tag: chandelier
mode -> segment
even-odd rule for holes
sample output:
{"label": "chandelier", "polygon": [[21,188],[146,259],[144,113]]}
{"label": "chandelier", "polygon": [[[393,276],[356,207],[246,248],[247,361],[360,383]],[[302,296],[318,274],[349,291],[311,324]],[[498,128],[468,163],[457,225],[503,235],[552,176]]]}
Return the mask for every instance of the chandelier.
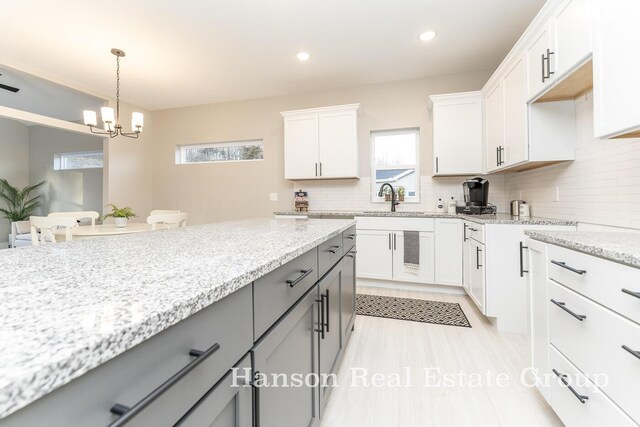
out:
{"label": "chandelier", "polygon": [[107,135],[111,138],[115,138],[119,135],[132,138],[137,138],[143,127],[143,114],[139,112],[133,112],[131,122],[132,132],[124,132],[122,126],[119,122],[120,110],[119,102],[120,88],[120,58],[125,56],[125,52],[119,49],[113,48],[110,52],[116,56],[117,65],[116,72],[116,108],[115,113],[113,108],[105,107],[101,107],[101,115],[104,131],[93,130],[97,125],[97,116],[95,111],[87,110],[83,110],[84,124],[88,126],[93,134]]}

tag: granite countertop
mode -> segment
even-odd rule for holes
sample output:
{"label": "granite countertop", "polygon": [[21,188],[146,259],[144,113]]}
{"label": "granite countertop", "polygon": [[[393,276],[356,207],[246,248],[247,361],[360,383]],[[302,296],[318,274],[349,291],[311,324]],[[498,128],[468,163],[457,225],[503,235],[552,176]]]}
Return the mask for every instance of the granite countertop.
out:
{"label": "granite countertop", "polygon": [[536,240],[564,247],[598,257],[640,268],[640,233],[604,232],[574,231],[525,231],[526,235]]}
{"label": "granite countertop", "polygon": [[111,237],[0,251],[0,418],[11,413],[228,295],[354,225],[353,220],[324,220],[254,219]]}
{"label": "granite countertop", "polygon": [[304,213],[289,211],[274,212],[274,214],[279,216],[298,215],[307,216],[311,218],[332,217],[337,218],[342,217],[346,218],[361,217],[400,217],[423,218],[460,218],[465,220],[482,224],[504,224],[527,225],[562,225],[573,226],[578,225],[576,221],[565,220],[539,217],[519,217],[500,213],[492,215],[478,215],[454,214],[431,212],[407,211],[392,212],[388,211],[356,211],[338,210],[326,211],[318,210]]}

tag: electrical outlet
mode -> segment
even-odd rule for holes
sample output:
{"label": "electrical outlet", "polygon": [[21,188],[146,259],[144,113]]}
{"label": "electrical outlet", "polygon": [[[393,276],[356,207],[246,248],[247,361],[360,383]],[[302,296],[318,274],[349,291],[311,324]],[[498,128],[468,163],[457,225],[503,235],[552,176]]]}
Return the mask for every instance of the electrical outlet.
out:
{"label": "electrical outlet", "polygon": [[278,193],[270,193],[270,201],[277,201],[278,199]]}
{"label": "electrical outlet", "polygon": [[555,197],[553,201],[555,202],[559,202],[560,200],[560,187],[556,187]]}

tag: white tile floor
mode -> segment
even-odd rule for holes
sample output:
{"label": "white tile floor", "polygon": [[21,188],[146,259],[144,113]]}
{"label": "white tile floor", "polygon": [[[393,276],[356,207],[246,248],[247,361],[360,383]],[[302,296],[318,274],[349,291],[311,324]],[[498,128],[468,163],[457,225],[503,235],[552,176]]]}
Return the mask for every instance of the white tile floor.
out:
{"label": "white tile floor", "polygon": [[[355,328],[338,374],[338,387],[334,388],[322,421],[321,427],[469,426],[478,427],[519,426],[562,426],[561,422],[535,389],[525,387],[520,380],[521,371],[527,366],[528,343],[526,336],[498,333],[466,296],[359,287],[357,292],[456,302],[460,303],[473,328],[465,328],[361,316],[356,319]],[[465,375],[468,385],[438,386],[424,386],[428,382],[424,377],[424,368],[439,368],[441,373],[434,376],[430,384],[436,384],[435,377],[444,380],[444,374]],[[374,373],[382,374],[385,381],[396,381],[394,385],[379,387],[372,386]],[[497,380],[497,375],[502,373],[509,384],[505,387],[487,383],[487,372],[492,380]],[[368,373],[369,384],[365,387],[357,375],[363,372],[358,368],[365,368]],[[405,377],[408,368],[411,379],[408,387]],[[484,384],[477,384],[480,375]],[[355,379],[360,386],[351,386]]]}

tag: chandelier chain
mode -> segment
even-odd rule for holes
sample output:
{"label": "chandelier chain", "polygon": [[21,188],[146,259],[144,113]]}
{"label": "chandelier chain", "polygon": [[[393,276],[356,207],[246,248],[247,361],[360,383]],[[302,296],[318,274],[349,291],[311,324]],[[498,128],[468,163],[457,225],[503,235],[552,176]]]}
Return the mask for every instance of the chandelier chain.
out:
{"label": "chandelier chain", "polygon": [[117,64],[116,77],[117,75],[116,84],[116,123],[119,123],[119,106],[120,84],[120,56],[116,56],[117,60]]}

